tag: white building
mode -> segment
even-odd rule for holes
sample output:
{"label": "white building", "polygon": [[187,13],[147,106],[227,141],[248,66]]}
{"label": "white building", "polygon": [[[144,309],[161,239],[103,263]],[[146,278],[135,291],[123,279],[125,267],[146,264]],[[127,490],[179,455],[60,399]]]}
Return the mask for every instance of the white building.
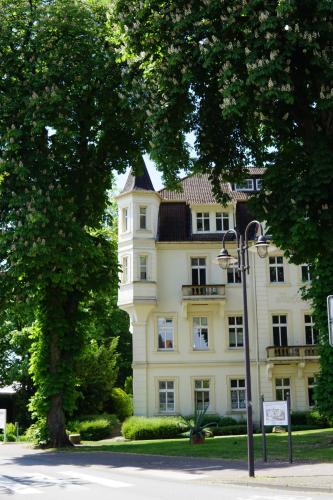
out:
{"label": "white building", "polygon": [[[236,417],[245,417],[245,368],[244,363],[242,286],[236,269],[221,270],[215,260],[221,249],[221,241],[225,231],[235,227],[242,232],[251,217],[246,207],[246,200],[250,192],[261,188],[262,169],[250,168],[248,181],[241,186],[224,184],[223,188],[231,194],[231,201],[227,208],[220,207],[213,197],[210,182],[205,174],[182,179],[182,192],[174,192],[164,189],[155,193],[146,168],[140,177],[129,175],[124,189],[118,197],[119,217],[119,259],[122,269],[118,305],[130,315],[133,340],[134,414],[147,416],[173,414],[189,415],[194,413],[195,404],[200,408],[208,405],[208,412]],[[251,268],[247,283],[253,410],[254,421],[259,421],[259,401],[261,394],[267,400],[285,399],[290,392],[292,410],[308,411],[313,404],[313,387],[319,362],[310,306],[301,299],[299,288],[310,278],[308,267],[288,264],[281,251],[277,250],[264,260],[251,253]],[[226,246],[231,253],[235,247],[235,242],[229,241]]]}

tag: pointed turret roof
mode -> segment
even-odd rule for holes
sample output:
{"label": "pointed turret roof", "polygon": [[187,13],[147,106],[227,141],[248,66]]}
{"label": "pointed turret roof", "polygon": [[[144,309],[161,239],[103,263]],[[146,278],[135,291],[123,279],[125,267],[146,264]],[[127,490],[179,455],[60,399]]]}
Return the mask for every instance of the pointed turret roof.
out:
{"label": "pointed turret roof", "polygon": [[142,173],[139,175],[135,175],[132,168],[131,169],[124,187],[121,193],[141,190],[148,191],[155,191],[147,169],[145,164],[143,160],[141,165],[140,169]]}

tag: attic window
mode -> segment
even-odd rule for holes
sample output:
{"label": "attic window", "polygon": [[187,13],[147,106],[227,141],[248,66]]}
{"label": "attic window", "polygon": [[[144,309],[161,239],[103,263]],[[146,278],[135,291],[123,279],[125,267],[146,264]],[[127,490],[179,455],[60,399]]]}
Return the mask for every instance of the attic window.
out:
{"label": "attic window", "polygon": [[210,231],[210,219],[209,212],[197,212],[196,216],[197,230],[199,232],[203,232]]}
{"label": "attic window", "polygon": [[238,191],[253,191],[254,189],[254,180],[252,179],[245,179],[242,183],[238,184],[235,184],[235,190]]}

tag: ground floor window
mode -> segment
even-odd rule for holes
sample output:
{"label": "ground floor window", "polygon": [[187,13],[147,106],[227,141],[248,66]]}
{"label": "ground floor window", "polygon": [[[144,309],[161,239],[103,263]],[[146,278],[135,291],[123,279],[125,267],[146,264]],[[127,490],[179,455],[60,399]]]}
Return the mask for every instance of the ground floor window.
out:
{"label": "ground floor window", "polygon": [[246,406],[245,383],[245,379],[231,379],[230,381],[231,397],[231,408],[234,410],[240,409],[244,409]]}
{"label": "ground floor window", "polygon": [[166,381],[159,381],[159,409],[160,413],[169,413],[175,411],[175,396],[174,381],[170,381],[164,380]]}
{"label": "ground floor window", "polygon": [[195,380],[194,385],[194,395],[195,409],[199,411],[203,410],[208,408],[210,403],[210,383],[209,379],[201,379],[199,380]]}
{"label": "ground floor window", "polygon": [[316,383],[316,378],[314,377],[308,377],[308,403],[309,407],[311,407],[315,406],[314,391],[314,390]]}
{"label": "ground floor window", "polygon": [[276,400],[280,401],[284,401],[287,400],[287,396],[289,395],[290,397],[290,378],[276,378],[275,381],[276,396]]}

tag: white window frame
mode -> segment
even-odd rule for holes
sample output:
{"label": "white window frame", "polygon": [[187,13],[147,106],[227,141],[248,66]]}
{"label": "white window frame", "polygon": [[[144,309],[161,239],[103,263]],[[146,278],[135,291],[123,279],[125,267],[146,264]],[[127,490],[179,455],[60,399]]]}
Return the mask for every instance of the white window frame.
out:
{"label": "white window frame", "polygon": [[[269,256],[268,262],[269,270],[269,280],[271,284],[281,283],[285,283],[285,277],[284,260],[283,256]],[[282,268],[282,278],[284,279],[280,279],[279,272]],[[275,275],[275,279],[272,279],[272,277],[271,270]]]}
{"label": "white window frame", "polygon": [[[233,315],[228,317],[228,345],[230,349],[237,349],[244,348],[244,332],[243,315]],[[242,341],[238,342],[238,337],[241,333],[241,340]],[[234,342],[231,342],[231,337],[234,336]],[[233,343],[236,345],[231,345]]]}
{"label": "white window frame", "polygon": [[[198,411],[203,410],[207,408],[208,411],[211,406],[211,380],[206,377],[201,378],[194,378],[194,409]],[[208,393],[208,404],[206,404],[207,398],[203,395]],[[201,401],[197,400],[199,393]]]}
{"label": "white window frame", "polygon": [[254,179],[248,178],[247,179],[243,179],[245,180],[240,184],[235,184],[235,191],[254,191]]}
{"label": "white window frame", "polygon": [[[204,232],[210,232],[210,213],[206,211],[202,211],[200,212],[196,212],[196,230],[201,233]],[[201,228],[199,228],[199,223],[200,221]],[[208,225],[208,228],[204,227]],[[208,224],[205,223],[209,222],[208,223]]]}
{"label": "white window frame", "polygon": [[[273,344],[275,347],[279,347],[288,346],[288,318],[287,314],[272,314],[272,326]],[[282,344],[282,334],[284,327],[286,330],[286,344]],[[275,344],[274,339],[274,334],[276,330],[278,332],[279,340],[279,344]],[[278,319],[277,323],[276,321],[275,323],[273,318],[278,318]],[[285,317],[285,322],[280,318]]]}
{"label": "white window frame", "polygon": [[262,179],[256,179],[256,187],[257,191],[260,191],[262,188]]}
{"label": "white window frame", "polygon": [[[274,381],[275,385],[275,396],[277,401],[286,401],[288,393],[289,393],[290,399],[291,401],[291,378],[282,376],[280,377],[276,377]],[[278,396],[278,391],[281,391],[281,398],[279,393],[279,395]],[[278,383],[279,380],[279,385]]]}
{"label": "white window frame", "polygon": [[126,255],[127,256],[123,256],[121,260],[122,271],[121,278],[121,283],[124,284],[128,284],[130,281],[130,268],[129,264],[130,260],[130,257]]}
{"label": "white window frame", "polygon": [[[194,351],[205,351],[209,350],[210,346],[209,337],[209,325],[208,316],[192,316],[192,343]],[[208,331],[207,332],[207,344],[204,338],[204,330]]]}
{"label": "white window frame", "polygon": [[[242,377],[238,378],[234,377],[229,379],[230,395],[230,406],[232,411],[244,411],[246,408],[246,385],[245,378]],[[233,392],[236,397],[235,399],[233,396]],[[236,401],[236,404],[233,402]]]}
{"label": "white window frame", "polygon": [[[315,342],[315,338],[316,332],[314,325],[314,323],[312,314],[306,313],[304,315],[304,324],[305,344],[308,345],[315,345],[319,342]],[[307,342],[307,338],[308,334],[310,334],[312,342],[310,343]]]}
{"label": "white window frame", "polygon": [[139,207],[139,230],[147,230],[148,226],[148,213],[147,206],[141,205]]}
{"label": "white window frame", "polygon": [[148,256],[146,255],[139,255],[138,259],[139,275],[139,280],[142,281],[148,281]]}
{"label": "white window frame", "polygon": [[[160,414],[171,414],[175,413],[176,401],[175,380],[171,379],[158,379],[158,410]],[[173,401],[168,403],[168,395],[173,393]],[[161,401],[161,397],[163,394],[165,397],[165,401]],[[162,384],[165,384],[165,387],[161,387]]]}
{"label": "white window frame", "polygon": [[[301,279],[302,283],[311,283],[312,279],[311,272],[309,264],[302,264],[301,267]],[[303,279],[303,275],[306,275],[306,279]]]}
{"label": "white window frame", "polygon": [[227,284],[237,284],[237,285],[241,284],[242,280],[241,274],[238,268],[237,264],[231,264],[227,269]]}
{"label": "white window frame", "polygon": [[315,400],[313,405],[310,404],[310,392],[308,391],[312,390],[313,392],[313,390],[316,385],[316,376],[314,375],[310,377],[307,377],[307,396],[308,404],[309,408],[313,408],[315,405]]}
{"label": "white window frame", "polygon": [[[216,232],[225,232],[229,230],[230,228],[230,217],[228,212],[224,212],[222,211],[220,212],[216,212],[215,215],[215,222]],[[218,229],[218,221],[220,221],[221,225],[221,229]]]}
{"label": "white window frame", "polygon": [[129,231],[129,208],[127,207],[123,207],[121,212],[122,216],[122,232],[125,233]]}
{"label": "white window frame", "polygon": [[[174,351],[174,341],[175,337],[174,328],[174,318],[169,316],[158,316],[157,319],[157,351]],[[167,323],[171,323],[171,344],[172,345],[168,346],[168,342],[170,342],[170,340],[167,335],[170,334],[170,327],[167,326]],[[161,335],[161,340],[164,345],[164,347],[160,345],[160,337]]]}
{"label": "white window frame", "polygon": [[[191,257],[190,261],[191,265],[191,284],[194,285],[206,285],[207,283],[207,261],[206,257],[200,256],[198,257]],[[194,283],[193,276],[193,271],[197,272],[197,278],[198,283],[196,284]],[[201,273],[201,270],[204,270],[204,273]],[[203,282],[201,283],[202,279],[201,279],[203,276]],[[196,261],[196,263],[192,262]]]}

